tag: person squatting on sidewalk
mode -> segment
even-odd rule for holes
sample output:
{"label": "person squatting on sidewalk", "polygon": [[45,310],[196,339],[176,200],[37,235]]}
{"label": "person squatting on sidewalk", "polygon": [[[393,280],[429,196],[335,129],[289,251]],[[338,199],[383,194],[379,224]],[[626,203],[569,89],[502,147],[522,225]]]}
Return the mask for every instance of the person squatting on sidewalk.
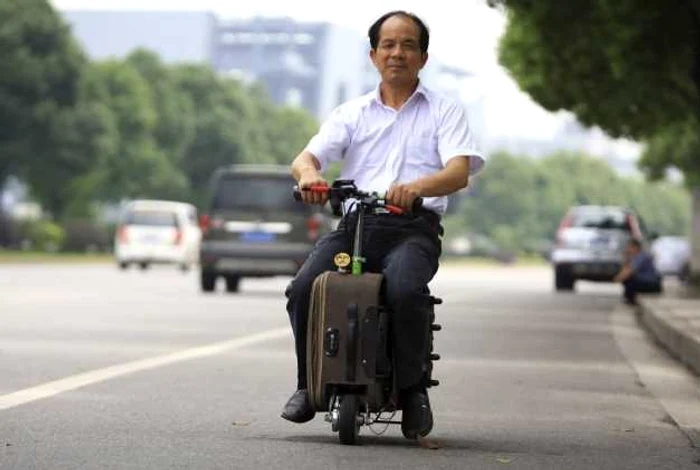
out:
{"label": "person squatting on sidewalk", "polygon": [[627,244],[625,249],[623,266],[619,273],[614,277],[614,282],[622,283],[624,287],[623,296],[623,301],[628,304],[633,305],[637,305],[637,293],[659,293],[663,291],[662,282],[662,278],[655,266],[653,256],[643,248],[642,242],[636,239],[631,239]]}

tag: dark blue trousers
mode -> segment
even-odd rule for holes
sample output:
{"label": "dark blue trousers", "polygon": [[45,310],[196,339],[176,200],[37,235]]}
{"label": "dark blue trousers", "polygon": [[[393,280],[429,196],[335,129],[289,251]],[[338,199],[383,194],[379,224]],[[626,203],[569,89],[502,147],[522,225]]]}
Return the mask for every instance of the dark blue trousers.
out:
{"label": "dark blue trousers", "polygon": [[[439,215],[423,210],[411,215],[397,216],[386,214],[365,216],[363,236],[363,255],[366,259],[365,272],[383,273],[385,277],[385,299],[391,313],[392,341],[396,367],[395,371],[398,388],[403,389],[420,383],[425,372],[428,343],[426,331],[429,327],[430,300],[427,286],[437,270],[441,247],[440,236],[442,232]],[[323,272],[337,269],[333,262],[334,255],[339,252],[351,253],[354,222],[354,214],[350,214],[347,221],[342,221],[337,229],[318,240],[314,248],[286,290],[288,312],[294,334],[297,359],[297,388],[306,388],[306,336],[311,287],[315,278]]]}
{"label": "dark blue trousers", "polygon": [[637,293],[660,293],[663,289],[661,279],[653,280],[643,280],[638,278],[633,275],[625,281],[623,282],[624,290],[624,297],[627,302],[631,304],[636,304],[637,300]]}

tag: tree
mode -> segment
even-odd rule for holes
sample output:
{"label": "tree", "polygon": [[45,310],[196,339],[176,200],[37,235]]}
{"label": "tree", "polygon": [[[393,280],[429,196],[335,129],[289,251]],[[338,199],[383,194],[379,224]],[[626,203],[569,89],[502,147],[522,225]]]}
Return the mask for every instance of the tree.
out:
{"label": "tree", "polygon": [[294,157],[305,148],[311,138],[318,130],[318,122],[307,112],[298,108],[280,107],[276,107],[273,111],[271,118],[271,125],[266,127],[267,138],[271,147],[270,152],[272,157],[277,163],[284,164],[290,164]]}
{"label": "tree", "polygon": [[670,183],[652,183],[637,179],[619,177],[605,161],[585,154],[558,152],[538,160],[532,158],[499,153],[492,155],[483,175],[475,181],[468,196],[461,202],[461,210],[450,218],[450,233],[460,234],[466,231],[490,237],[502,248],[514,251],[540,251],[544,245],[553,243],[558,225],[570,206],[586,204],[615,205],[630,206],[639,212],[650,229],[662,233],[684,235],[689,229],[688,205],[689,201],[687,190]]}
{"label": "tree", "polygon": [[700,128],[697,121],[693,117],[684,121],[672,123],[655,133],[647,141],[647,145],[641,160],[642,165],[651,179],[662,179],[665,175],[671,161],[676,168],[683,170],[689,187],[700,187]]}
{"label": "tree", "polygon": [[148,83],[130,63],[121,61],[111,60],[94,63],[96,79],[90,92],[95,100],[106,104],[113,116],[118,139],[116,145],[95,156],[97,164],[95,170],[87,177],[97,189],[96,199],[104,201],[117,201],[124,198],[149,197],[166,198],[175,198],[186,192],[187,184],[185,177],[158,146],[155,137],[157,118],[153,96]]}
{"label": "tree", "polygon": [[622,0],[615,2],[600,0],[573,0],[568,2],[516,0],[503,0],[508,7],[508,26],[500,46],[500,59],[522,87],[548,110],[566,109],[574,112],[583,124],[598,125],[614,136],[646,137],[670,122],[684,120],[689,115],[698,115],[698,89],[700,81],[694,82],[694,46],[698,40],[693,11],[682,1],[673,5],[663,0]]}
{"label": "tree", "polygon": [[[535,191],[536,171],[529,160],[501,153],[492,156],[482,176],[475,187],[476,195],[467,199],[462,210],[462,216],[469,231],[490,236],[504,248],[517,251],[537,237],[537,195]],[[490,179],[489,175],[498,175]]]}
{"label": "tree", "polygon": [[149,84],[154,108],[157,116],[153,134],[158,148],[162,150],[170,161],[177,166],[181,164],[187,149],[195,137],[195,126],[194,105],[190,96],[182,91],[179,87],[174,73],[162,63],[158,55],[147,50],[139,49],[130,54],[126,60],[141,76]]}
{"label": "tree", "polygon": [[92,210],[91,201],[98,192],[103,182],[94,176],[104,158],[117,155],[120,139],[116,119],[107,101],[107,96],[98,92],[102,84],[93,66],[87,64],[81,76],[77,102],[73,107],[63,110],[52,123],[50,136],[51,150],[42,160],[27,170],[27,179],[31,186],[33,195],[58,219],[68,216],[90,216]]}
{"label": "tree", "polygon": [[258,151],[264,144],[263,136],[252,131],[262,125],[255,118],[254,104],[248,96],[244,87],[236,81],[218,77],[213,70],[203,66],[191,65],[176,66],[173,71],[177,85],[181,91],[189,96],[193,105],[193,113],[195,124],[195,136],[185,150],[181,167],[187,178],[192,191],[193,202],[202,203],[210,178],[215,169],[221,166],[236,163],[259,161],[271,161],[267,155]]}
{"label": "tree", "polygon": [[10,173],[27,178],[28,170],[52,158],[52,136],[56,131],[56,121],[64,117],[64,112],[75,104],[78,94],[80,74],[86,60],[70,35],[70,31],[46,0],[5,0],[0,3],[0,49],[2,53],[0,64],[0,188]]}
{"label": "tree", "polygon": [[[554,0],[488,0],[491,5],[501,4],[507,8],[508,27],[500,46],[499,60],[511,73],[520,86],[545,108],[551,111],[571,110],[581,122],[589,126],[597,125],[614,137],[631,137],[649,143],[641,163],[649,176],[657,179],[663,177],[670,166],[682,171],[689,186],[694,187],[695,216],[700,224],[700,141],[697,137],[700,125],[700,2],[696,0],[678,0],[671,2],[664,0],[573,0],[565,2]],[[692,269],[700,275],[700,232],[694,235],[695,254]]]}
{"label": "tree", "polygon": [[[604,0],[575,0],[569,1],[491,0],[508,6],[508,27],[501,41],[499,58],[522,88],[546,109],[553,111],[565,109],[573,112],[581,122],[589,126],[599,126],[612,136],[648,139],[659,133],[678,126],[696,126],[700,113],[700,8],[697,1],[633,0],[608,1]],[[672,154],[656,156],[657,167],[675,166],[683,170],[692,182],[698,177],[696,167]]]}
{"label": "tree", "polygon": [[307,145],[309,140],[318,130],[319,124],[313,116],[301,108],[295,108],[275,105],[270,99],[266,91],[260,86],[252,85],[249,95],[256,105],[257,121],[266,125],[260,126],[264,143],[261,147],[271,158],[274,162],[285,165],[290,164],[292,159]]}

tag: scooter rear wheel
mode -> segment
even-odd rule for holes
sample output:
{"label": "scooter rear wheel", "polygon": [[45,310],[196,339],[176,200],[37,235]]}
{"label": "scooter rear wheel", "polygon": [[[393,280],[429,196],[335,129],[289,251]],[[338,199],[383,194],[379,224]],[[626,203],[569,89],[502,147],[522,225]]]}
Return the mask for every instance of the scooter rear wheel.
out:
{"label": "scooter rear wheel", "polygon": [[351,394],[345,394],[340,397],[338,424],[339,438],[341,443],[347,445],[353,445],[357,443],[360,425],[358,417],[359,407],[359,401],[357,395]]}

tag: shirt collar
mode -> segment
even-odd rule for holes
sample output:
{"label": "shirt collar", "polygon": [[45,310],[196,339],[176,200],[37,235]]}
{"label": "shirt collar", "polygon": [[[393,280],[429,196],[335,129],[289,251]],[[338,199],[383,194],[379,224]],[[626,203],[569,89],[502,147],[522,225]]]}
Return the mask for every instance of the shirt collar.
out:
{"label": "shirt collar", "polygon": [[[410,96],[406,102],[406,104],[414,100],[416,96],[421,96],[428,101],[428,90],[419,79],[418,85],[411,96]],[[378,83],[374,91],[373,98],[374,102],[382,106],[385,106],[381,98],[380,87],[381,83]]]}

